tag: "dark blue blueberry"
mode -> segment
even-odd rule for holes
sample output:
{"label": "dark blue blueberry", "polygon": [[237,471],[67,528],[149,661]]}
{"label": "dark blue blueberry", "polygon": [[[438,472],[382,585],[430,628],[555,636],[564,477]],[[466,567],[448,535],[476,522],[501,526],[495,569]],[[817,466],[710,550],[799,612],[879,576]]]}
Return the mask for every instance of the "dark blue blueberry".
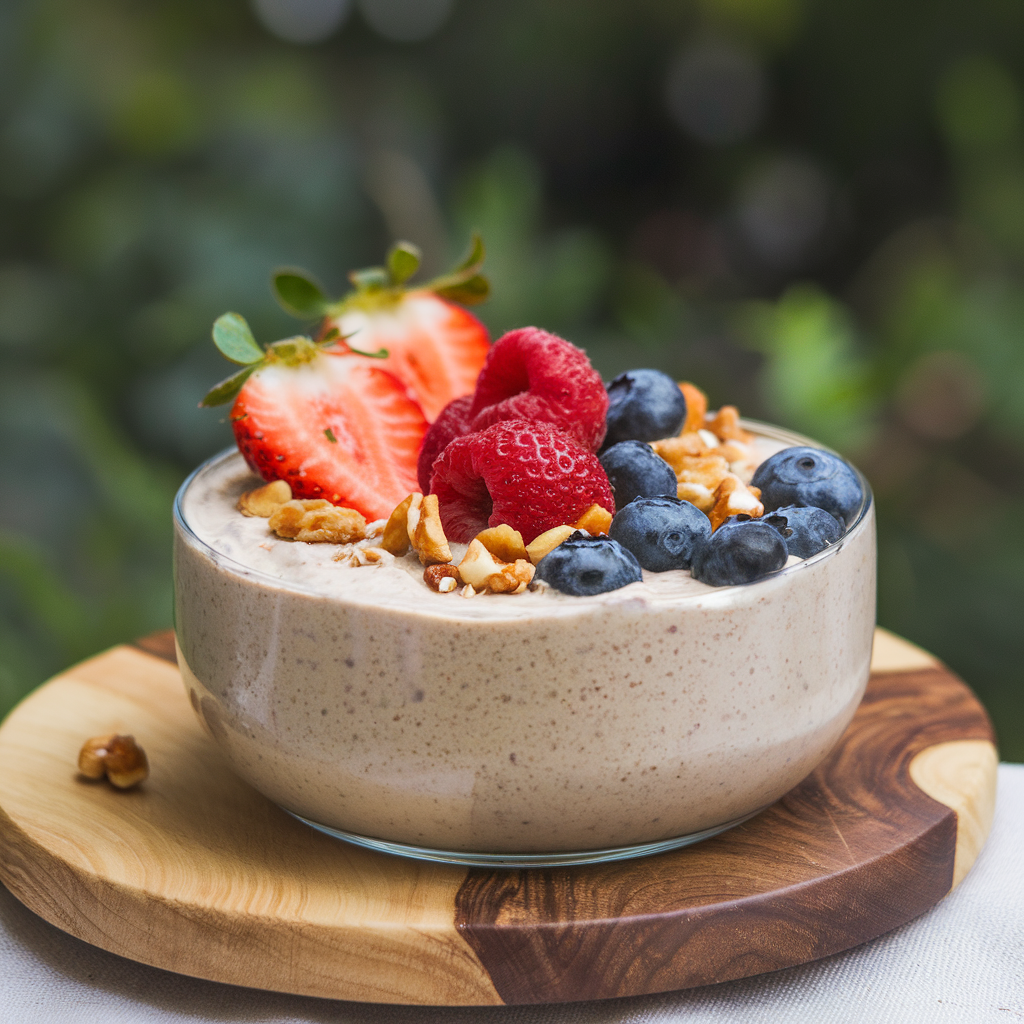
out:
{"label": "dark blue blueberry", "polygon": [[578,531],[555,548],[537,564],[536,578],[565,593],[575,596],[588,596],[617,589],[642,579],[641,568],[635,557],[618,543],[606,537],[592,537]]}
{"label": "dark blue blueberry", "polygon": [[638,497],[677,496],[677,482],[675,473],[669,464],[654,452],[650,445],[637,441],[623,441],[607,449],[600,454],[599,458],[614,492],[616,509],[621,509]]}
{"label": "dark blue blueberry", "polygon": [[625,440],[652,441],[676,435],[680,432],[686,413],[686,401],[676,382],[666,374],[652,369],[639,369],[620,374],[608,384],[609,407],[607,415],[607,432],[604,444],[606,448]]}
{"label": "dark blue blueberry", "polygon": [[817,448],[801,446],[786,449],[771,456],[757,468],[752,483],[761,490],[761,499],[767,512],[791,505],[817,507],[825,510],[846,524],[850,523],[860,507],[863,499],[863,493],[859,479],[851,466],[838,456]]}
{"label": "dark blue blueberry", "polygon": [[708,517],[691,503],[670,497],[637,498],[620,510],[612,520],[609,536],[634,554],[643,568],[655,572],[689,568],[696,552],[706,544],[711,536],[711,525]]}
{"label": "dark blue blueberry", "polygon": [[834,516],[822,509],[808,506],[788,506],[765,515],[762,520],[780,532],[786,543],[789,554],[804,558],[808,558],[838,541],[843,534],[843,529]]}
{"label": "dark blue blueberry", "polygon": [[713,533],[709,542],[697,552],[692,567],[692,577],[712,586],[722,586],[751,583],[784,567],[788,557],[787,546],[779,532],[761,519],[752,519],[744,514],[730,517]]}

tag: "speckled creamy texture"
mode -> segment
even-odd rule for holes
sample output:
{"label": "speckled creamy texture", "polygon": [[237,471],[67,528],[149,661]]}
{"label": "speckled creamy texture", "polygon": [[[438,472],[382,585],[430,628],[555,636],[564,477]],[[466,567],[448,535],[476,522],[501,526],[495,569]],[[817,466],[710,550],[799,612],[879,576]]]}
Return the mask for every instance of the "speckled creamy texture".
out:
{"label": "speckled creamy texture", "polygon": [[808,774],[841,734],[861,697],[868,675],[875,605],[875,553],[873,508],[837,547],[755,585],[715,589],[692,580],[687,572],[645,574],[643,582],[589,599],[548,592],[463,598],[429,591],[413,556],[386,567],[346,568],[332,560],[337,548],[274,539],[265,520],[243,518],[233,507],[239,493],[254,484],[238,455],[216,461],[193,480],[181,507],[194,536],[177,524],[175,562],[176,622],[184,679],[194,706],[242,776],[279,804],[322,824],[376,838],[441,849],[508,853],[577,851],[660,840],[713,827],[771,803]]}

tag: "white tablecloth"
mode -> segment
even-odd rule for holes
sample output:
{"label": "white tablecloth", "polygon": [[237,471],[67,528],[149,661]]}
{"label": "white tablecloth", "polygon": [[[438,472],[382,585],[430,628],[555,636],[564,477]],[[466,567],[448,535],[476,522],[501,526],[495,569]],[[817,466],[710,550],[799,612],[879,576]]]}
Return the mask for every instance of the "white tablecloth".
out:
{"label": "white tablecloth", "polygon": [[1024,1020],[1024,765],[1001,765],[994,829],[973,870],[953,894],[919,919],[861,947],[815,963],[749,979],[694,990],[600,1002],[521,1007],[473,1008],[419,1008],[355,1003],[282,995],[202,981],[143,966],[87,945],[42,922],[0,886],[0,1023],[5,1024],[141,1024],[151,1022],[254,1022],[280,1024],[477,1024],[633,1024],[769,1022],[773,1024],[953,1024],[1008,1024]]}

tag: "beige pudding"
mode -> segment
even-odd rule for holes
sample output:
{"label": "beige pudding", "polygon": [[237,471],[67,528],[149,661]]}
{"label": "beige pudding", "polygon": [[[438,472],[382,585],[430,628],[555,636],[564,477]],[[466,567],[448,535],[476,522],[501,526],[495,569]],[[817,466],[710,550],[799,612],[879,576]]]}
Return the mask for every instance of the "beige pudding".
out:
{"label": "beige pudding", "polygon": [[[236,452],[207,462],[182,488],[176,512],[175,613],[181,671],[194,706],[241,776],[281,806],[313,822],[359,836],[437,850],[508,854],[554,854],[647,844],[687,836],[734,822],[775,801],[810,772],[838,739],[860,701],[868,675],[875,610],[874,510],[870,500],[840,544],[752,585],[714,588],[693,580],[687,572],[647,573],[639,583],[592,597],[572,597],[553,590],[465,598],[430,591],[413,554],[387,565],[348,567],[333,560],[339,548],[277,539],[262,518],[244,518],[234,507],[241,492],[257,484]],[[806,439],[761,427],[765,454]]]}

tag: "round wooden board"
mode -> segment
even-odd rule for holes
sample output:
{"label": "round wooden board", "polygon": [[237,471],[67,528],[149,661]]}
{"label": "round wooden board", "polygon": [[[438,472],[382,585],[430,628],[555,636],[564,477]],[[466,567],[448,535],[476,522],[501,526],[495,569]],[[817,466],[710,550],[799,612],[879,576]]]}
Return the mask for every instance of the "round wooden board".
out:
{"label": "round wooden board", "polygon": [[[523,871],[468,869],[393,858],[328,838],[294,820],[233,775],[191,711],[175,666],[171,633],[110,650],[61,674],[23,701],[0,728],[0,878],[22,902],[60,929],[122,956],[184,974],[247,986],[350,1000],[443,1005],[511,1004],[605,998],[671,990],[748,976],[814,960],[871,939],[917,916],[941,899],[969,870],[992,824],[997,760],[989,718],[968,688],[927,653],[879,630],[868,692],[849,729],[821,767],[782,800],[745,824],[699,845],[644,859],[597,866]],[[150,755],[152,777],[135,791],[121,792],[78,776],[75,757],[84,738],[115,731],[134,733]]]}

